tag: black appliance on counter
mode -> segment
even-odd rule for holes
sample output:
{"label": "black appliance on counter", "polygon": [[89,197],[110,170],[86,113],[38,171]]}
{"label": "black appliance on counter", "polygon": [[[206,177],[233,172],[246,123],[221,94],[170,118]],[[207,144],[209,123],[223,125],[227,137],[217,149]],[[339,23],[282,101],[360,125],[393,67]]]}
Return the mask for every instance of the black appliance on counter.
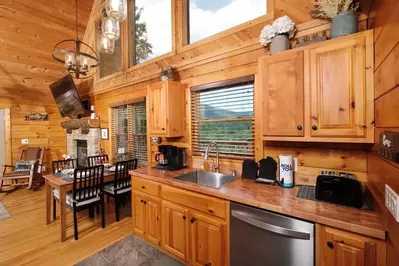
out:
{"label": "black appliance on counter", "polygon": [[361,208],[363,203],[363,188],[361,184],[354,175],[349,174],[345,173],[336,173],[327,172],[323,173],[317,177],[316,186],[316,199],[322,201],[343,205]]}
{"label": "black appliance on counter", "polygon": [[171,145],[162,145],[158,146],[158,148],[159,153],[155,156],[155,160],[158,164],[154,167],[158,169],[173,171],[178,170],[187,167],[187,153],[186,148],[179,147]]}

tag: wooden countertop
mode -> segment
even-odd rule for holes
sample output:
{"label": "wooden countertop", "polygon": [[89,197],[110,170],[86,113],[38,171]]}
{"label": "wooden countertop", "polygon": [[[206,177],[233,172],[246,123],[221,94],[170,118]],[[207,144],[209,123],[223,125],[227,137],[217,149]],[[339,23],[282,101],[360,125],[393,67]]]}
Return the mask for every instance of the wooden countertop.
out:
{"label": "wooden countertop", "polygon": [[383,218],[380,212],[376,211],[366,211],[353,208],[326,203],[296,198],[298,188],[289,189],[276,186],[271,186],[255,183],[254,181],[240,178],[224,186],[219,189],[215,189],[183,181],[175,180],[174,177],[194,171],[196,169],[187,168],[172,172],[148,167],[146,168],[140,168],[130,172],[131,175],[155,181],[176,187],[220,198],[241,203],[287,215],[342,229],[372,237],[386,240],[386,236],[384,227],[382,223]]}

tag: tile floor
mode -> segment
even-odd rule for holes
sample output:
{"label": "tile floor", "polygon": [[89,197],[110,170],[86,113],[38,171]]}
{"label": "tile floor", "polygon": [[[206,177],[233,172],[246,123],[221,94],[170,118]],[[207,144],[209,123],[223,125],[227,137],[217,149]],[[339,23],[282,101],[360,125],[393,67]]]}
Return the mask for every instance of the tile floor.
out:
{"label": "tile floor", "polygon": [[164,253],[148,244],[136,236],[130,235],[124,239],[95,254],[74,266],[102,266],[109,265],[122,266],[126,265],[133,266],[181,266],[182,264]]}

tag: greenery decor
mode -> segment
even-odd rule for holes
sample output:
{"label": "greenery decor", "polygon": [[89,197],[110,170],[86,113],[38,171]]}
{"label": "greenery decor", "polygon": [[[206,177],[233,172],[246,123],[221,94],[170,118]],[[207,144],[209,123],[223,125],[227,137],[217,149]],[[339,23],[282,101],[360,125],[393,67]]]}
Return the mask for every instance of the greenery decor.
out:
{"label": "greenery decor", "polygon": [[316,10],[311,11],[310,13],[313,19],[314,18],[327,19],[331,19],[337,15],[343,12],[352,10],[356,11],[358,9],[359,5],[359,1],[355,0],[316,0],[315,3]]}

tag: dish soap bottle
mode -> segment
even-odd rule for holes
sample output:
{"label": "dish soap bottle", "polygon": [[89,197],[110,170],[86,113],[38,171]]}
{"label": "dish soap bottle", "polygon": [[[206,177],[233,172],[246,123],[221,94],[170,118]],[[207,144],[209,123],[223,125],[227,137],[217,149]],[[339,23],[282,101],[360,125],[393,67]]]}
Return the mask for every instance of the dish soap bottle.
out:
{"label": "dish soap bottle", "polygon": [[203,170],[205,169],[204,164],[204,155],[202,152],[201,156],[200,165],[200,169]]}

